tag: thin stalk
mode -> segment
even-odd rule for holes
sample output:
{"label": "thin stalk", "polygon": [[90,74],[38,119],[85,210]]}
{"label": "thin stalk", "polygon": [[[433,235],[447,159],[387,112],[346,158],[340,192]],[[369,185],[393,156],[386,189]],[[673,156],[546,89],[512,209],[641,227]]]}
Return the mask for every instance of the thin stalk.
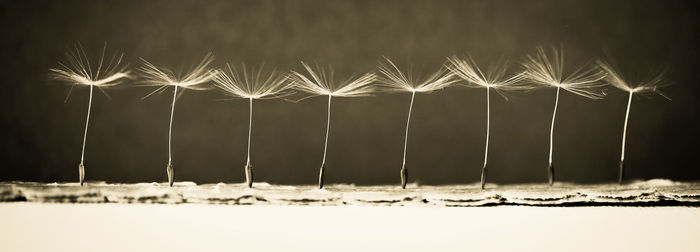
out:
{"label": "thin stalk", "polygon": [[329,94],[328,97],[327,119],[327,126],[325,139],[324,148],[323,158],[319,173],[319,189],[322,189],[324,184],[324,179],[323,181],[325,166],[327,151],[328,138],[329,134],[331,114],[331,103],[332,95]]}
{"label": "thin stalk", "polygon": [[178,86],[175,86],[173,94],[173,98],[172,101],[170,118],[169,127],[169,136],[168,140],[169,146],[169,164],[172,160],[171,142],[172,134],[172,128],[174,112],[175,105],[177,93]]}
{"label": "thin stalk", "polygon": [[83,142],[81,156],[81,163],[83,163],[84,159],[85,148],[86,144],[86,139],[91,110],[91,106],[93,94],[93,85],[90,85],[89,101],[88,105],[86,122],[85,125]]}
{"label": "thin stalk", "polygon": [[633,92],[629,91],[629,95],[627,107],[624,124],[623,130],[623,134],[621,148],[621,156],[619,169],[618,182],[619,184],[620,182],[621,185],[624,174],[624,165],[625,149],[626,137],[626,133],[628,122],[629,115],[630,111]]}
{"label": "thin stalk", "polygon": [[88,105],[84,134],[82,148],[81,155],[81,159],[78,169],[79,167],[79,182],[81,186],[84,185],[85,172],[84,169],[84,157],[86,142],[87,133],[88,129],[90,115],[91,111],[91,107],[93,94],[93,85],[90,85],[89,101]]}
{"label": "thin stalk", "polygon": [[250,149],[251,141],[252,123],[252,118],[253,108],[252,110],[253,104],[253,99],[251,98],[249,98],[249,125],[248,138],[247,157],[247,161],[249,164],[250,160]]}
{"label": "thin stalk", "polygon": [[413,104],[415,95],[415,90],[412,94],[409,108],[408,113],[407,121],[406,126],[405,135],[405,139],[403,155],[403,163],[405,166],[406,162],[407,144],[409,128],[410,121],[412,109]]}
{"label": "thin stalk", "polygon": [[560,91],[560,87],[557,87],[557,91],[556,96],[554,109],[552,119],[550,131],[550,141],[549,156],[548,175],[550,187],[553,183],[554,179],[554,169],[552,161],[553,145],[553,136],[554,126],[559,97]]}
{"label": "thin stalk", "polygon": [[405,188],[407,181],[408,177],[406,165],[406,164],[407,142],[411,115],[415,94],[417,92],[413,91],[411,97],[410,105],[409,107],[406,125],[405,136],[404,148],[403,155],[403,161],[402,168],[400,173],[401,177],[402,188],[406,189]]}
{"label": "thin stalk", "polygon": [[172,146],[171,142],[172,136],[172,127],[174,114],[175,102],[176,102],[178,86],[175,86],[173,94],[173,99],[171,109],[170,119],[169,126],[168,147],[168,153],[169,157],[167,167],[166,165],[166,170],[170,187],[172,187],[174,182],[174,171],[172,163],[172,150],[171,146]]}
{"label": "thin stalk", "polygon": [[247,161],[244,169],[246,174],[246,180],[249,188],[252,188],[253,178],[252,166],[250,156],[251,135],[252,129],[252,117],[253,109],[252,111],[253,103],[253,98],[249,98],[249,127],[248,136],[247,157]]}
{"label": "thin stalk", "polygon": [[322,163],[326,164],[325,163],[326,159],[327,148],[329,132],[331,115],[331,100],[332,96],[330,94],[328,97],[327,122],[327,128],[325,138],[324,149],[324,153]]}
{"label": "thin stalk", "polygon": [[486,87],[487,99],[487,124],[485,150],[484,158],[484,162],[482,167],[481,180],[481,189],[483,190],[485,185],[487,168],[488,152],[489,141],[490,133],[490,87]]}

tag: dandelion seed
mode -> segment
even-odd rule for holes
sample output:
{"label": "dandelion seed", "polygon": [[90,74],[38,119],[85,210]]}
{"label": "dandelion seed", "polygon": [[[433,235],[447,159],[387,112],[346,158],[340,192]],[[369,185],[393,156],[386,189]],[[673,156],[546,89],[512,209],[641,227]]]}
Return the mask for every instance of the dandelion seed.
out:
{"label": "dandelion seed", "polygon": [[508,64],[505,60],[488,68],[485,75],[472,58],[462,59],[452,55],[448,60],[447,68],[455,75],[466,81],[468,87],[482,88],[486,89],[487,112],[486,125],[486,139],[484,155],[484,160],[481,175],[481,189],[484,189],[486,179],[490,129],[490,90],[493,89],[498,92],[500,90],[508,90],[529,89],[530,87],[523,85],[518,85],[525,74],[521,73],[511,76],[507,76],[506,73]]}
{"label": "dandelion seed", "polygon": [[560,89],[591,99],[600,99],[604,97],[605,93],[595,90],[605,84],[599,81],[605,77],[605,72],[599,69],[590,67],[582,67],[570,73],[564,78],[563,54],[562,50],[556,48],[552,48],[551,58],[542,47],[538,47],[536,55],[528,55],[526,61],[523,65],[525,69],[525,76],[532,84],[544,87],[552,87],[557,89],[555,102],[550,131],[550,137],[548,167],[548,176],[549,184],[552,185],[554,180],[554,168],[552,162],[554,125],[559,98]]}
{"label": "dandelion seed", "polygon": [[385,91],[396,92],[411,92],[411,99],[408,112],[405,133],[402,167],[400,171],[401,182],[402,188],[405,188],[408,178],[408,174],[406,164],[406,156],[408,133],[412,109],[415,96],[416,93],[427,93],[442,89],[456,82],[451,73],[442,68],[418,83],[410,73],[406,75],[389,59],[385,57],[385,62],[380,62],[379,71],[383,76],[378,79],[380,85]]}
{"label": "dandelion seed", "polygon": [[326,70],[322,69],[317,66],[315,70],[303,62],[301,63],[311,78],[293,70],[289,77],[292,82],[294,88],[300,91],[308,93],[312,96],[328,96],[327,121],[326,136],[324,146],[324,152],[319,174],[319,188],[323,188],[323,182],[329,133],[331,109],[331,101],[332,97],[357,97],[370,95],[376,89],[371,85],[376,79],[376,75],[371,73],[365,74],[356,79],[351,78],[343,82],[335,82],[333,78],[333,73],[331,69]]}
{"label": "dandelion seed", "polygon": [[244,169],[246,176],[246,181],[249,188],[252,188],[253,178],[252,167],[250,155],[250,149],[252,125],[252,112],[253,100],[258,99],[278,98],[290,94],[288,91],[290,86],[286,81],[286,77],[273,70],[269,73],[263,74],[263,69],[262,65],[256,72],[253,68],[250,74],[244,65],[241,66],[241,72],[227,63],[227,70],[220,70],[218,75],[214,79],[216,86],[226,94],[235,98],[243,98],[249,100],[249,125],[248,136],[247,159]]}
{"label": "dandelion seed", "polygon": [[208,66],[213,60],[213,55],[209,52],[199,64],[190,71],[185,74],[176,75],[170,70],[163,68],[159,68],[142,58],[143,65],[138,69],[142,73],[143,83],[148,86],[158,86],[155,90],[144,97],[144,99],[156,93],[161,93],[170,86],[174,87],[170,118],[168,140],[168,163],[166,169],[170,187],[174,182],[174,171],[172,161],[171,141],[172,135],[172,125],[174,113],[175,103],[178,96],[178,88],[186,89],[195,90],[205,90],[209,88],[203,85],[214,78],[217,74],[216,70],[209,69]]}
{"label": "dandelion seed", "polygon": [[95,67],[91,62],[81,44],[78,43],[66,53],[66,61],[60,62],[58,67],[49,69],[51,78],[67,83],[71,86],[71,90],[77,86],[89,86],[89,99],[87,111],[81,155],[81,160],[78,167],[79,173],[79,181],[81,186],[84,185],[85,174],[84,165],[85,147],[93,94],[93,87],[96,87],[106,95],[102,89],[120,84],[126,78],[130,78],[130,73],[126,68],[127,64],[122,64],[123,54],[115,54],[105,61],[106,43],[105,43],[100,57]]}
{"label": "dandelion seed", "polygon": [[605,80],[613,86],[623,91],[628,92],[628,101],[625,116],[622,139],[618,178],[618,183],[621,184],[624,176],[624,166],[626,133],[631,105],[633,94],[650,93],[656,93],[671,101],[671,99],[657,89],[668,85],[663,78],[663,74],[659,74],[650,80],[636,85],[632,85],[625,80],[622,75],[609,64],[598,59],[597,65],[607,73]]}

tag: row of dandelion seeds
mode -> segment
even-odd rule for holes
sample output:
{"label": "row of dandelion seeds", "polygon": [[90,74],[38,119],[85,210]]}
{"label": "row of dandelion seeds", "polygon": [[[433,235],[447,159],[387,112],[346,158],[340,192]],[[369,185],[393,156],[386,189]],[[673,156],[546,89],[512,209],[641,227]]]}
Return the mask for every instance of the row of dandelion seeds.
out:
{"label": "row of dandelion seeds", "polygon": [[221,68],[210,67],[214,57],[209,53],[193,68],[185,74],[177,75],[169,69],[158,67],[143,59],[134,73],[128,69],[121,54],[105,57],[106,45],[98,59],[90,59],[79,43],[66,52],[66,60],[58,62],[58,66],[49,70],[51,78],[76,86],[88,86],[90,91],[79,167],[79,183],[84,186],[85,176],[84,156],[94,87],[101,89],[121,84],[128,79],[157,88],[144,97],[161,93],[172,86],[168,142],[168,162],[166,168],[169,185],[172,186],[175,178],[172,155],[172,125],[176,101],[184,90],[204,90],[214,87],[231,97],[249,99],[249,114],[247,159],[244,170],[248,187],[253,186],[253,167],[250,157],[250,146],[252,126],[253,101],[257,99],[282,98],[296,91],[308,94],[305,98],[317,96],[328,96],[327,119],[323,156],[319,170],[318,185],[321,189],[324,185],[324,174],[331,118],[331,104],[333,97],[359,97],[381,92],[404,92],[412,94],[406,122],[402,165],[400,171],[401,185],[404,189],[408,180],[408,172],[406,162],[406,150],[408,146],[408,132],[415,93],[429,93],[456,85],[486,89],[486,136],[483,165],[481,171],[481,189],[486,183],[490,129],[490,91],[521,91],[539,88],[557,88],[549,135],[548,180],[551,186],[554,180],[554,166],[552,162],[553,146],[553,135],[560,91],[563,90],[588,99],[601,99],[605,96],[604,87],[610,85],[629,94],[623,129],[619,167],[618,182],[621,183],[624,175],[625,141],[630,108],[633,95],[637,93],[656,93],[669,98],[657,89],[667,85],[661,73],[644,82],[630,83],[610,64],[601,60],[565,72],[563,50],[557,47],[546,50],[539,46],[534,53],[526,56],[519,71],[510,74],[507,62],[501,61],[484,70],[469,56],[452,56],[447,58],[443,66],[430,75],[421,79],[402,70],[387,57],[380,60],[376,73],[369,73],[342,81],[335,81],[331,69],[301,63],[304,71],[279,72],[274,70],[267,70],[263,67],[253,68],[228,64]]}

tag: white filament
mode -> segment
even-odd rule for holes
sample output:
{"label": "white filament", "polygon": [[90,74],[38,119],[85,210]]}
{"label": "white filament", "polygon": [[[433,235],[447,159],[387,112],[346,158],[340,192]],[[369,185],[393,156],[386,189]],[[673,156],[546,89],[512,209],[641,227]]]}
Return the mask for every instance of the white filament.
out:
{"label": "white filament", "polygon": [[550,131],[550,139],[549,158],[549,164],[552,164],[553,141],[553,133],[555,120],[558,103],[560,90],[560,87],[557,87],[557,90],[555,103],[554,110],[552,118],[551,126]]}
{"label": "white filament", "polygon": [[85,126],[83,142],[81,156],[81,164],[84,160],[84,155],[86,142],[86,138],[87,134],[89,121],[90,115],[91,107],[93,92],[93,85],[90,85],[89,104],[88,103],[87,116]]}
{"label": "white filament", "polygon": [[405,139],[403,155],[403,163],[405,166],[406,162],[406,157],[407,145],[409,126],[411,116],[412,108],[414,100],[415,94],[417,92],[413,91],[412,93],[411,100],[409,108],[406,126],[405,135]]}
{"label": "white filament", "polygon": [[489,93],[490,89],[489,87],[486,88],[487,94],[487,126],[486,137],[485,152],[484,161],[484,165],[485,167],[487,163],[488,151],[489,142],[490,128],[490,97]]}
{"label": "white filament", "polygon": [[327,127],[325,139],[324,148],[323,160],[322,163],[325,164],[326,159],[327,147],[329,132],[330,124],[331,106],[331,101],[332,95],[329,94],[328,97],[328,102],[327,121]]}
{"label": "white filament", "polygon": [[247,158],[247,162],[250,163],[250,146],[251,140],[252,122],[252,116],[253,110],[252,112],[253,101],[253,97],[249,98],[249,126],[248,139]]}
{"label": "white filament", "polygon": [[168,139],[169,147],[168,151],[169,157],[169,164],[172,160],[171,143],[172,130],[173,118],[175,105],[177,94],[178,85],[174,87],[172,106],[171,107],[170,121],[169,126],[169,135]]}
{"label": "white filament", "polygon": [[629,97],[627,107],[625,118],[623,131],[621,157],[621,161],[624,161],[625,151],[626,132],[627,128],[628,121],[631,104],[632,98],[634,92],[630,91],[629,93]]}

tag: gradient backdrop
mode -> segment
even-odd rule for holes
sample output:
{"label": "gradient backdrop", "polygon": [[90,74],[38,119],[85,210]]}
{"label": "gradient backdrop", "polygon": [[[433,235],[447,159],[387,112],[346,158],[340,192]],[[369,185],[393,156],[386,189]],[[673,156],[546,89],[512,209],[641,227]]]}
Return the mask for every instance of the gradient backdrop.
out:
{"label": "gradient backdrop", "polygon": [[[674,85],[665,89],[673,102],[658,96],[634,97],[628,132],[628,178],[670,178],[680,180],[699,180],[698,135],[698,7],[695,1],[241,1],[28,1],[2,1],[1,80],[2,123],[0,181],[76,181],[88,94],[88,88],[74,90],[68,101],[64,102],[70,86],[48,79],[48,69],[56,66],[66,49],[79,40],[93,57],[107,40],[109,51],[123,51],[133,70],[141,57],[161,66],[186,70],[201,59],[206,52],[214,52],[217,67],[227,62],[274,66],[280,70],[301,69],[300,60],[333,66],[338,78],[374,70],[382,54],[423,74],[438,68],[447,56],[471,54],[484,65],[501,58],[512,59],[515,72],[524,56],[539,46],[564,45],[566,67],[574,67],[609,54],[631,80],[643,80],[665,69]],[[87,179],[120,182],[166,181],[167,133],[172,89],[144,100],[140,98],[153,90],[128,82],[121,88],[107,90],[112,100],[95,91],[85,160]],[[415,96],[407,159],[411,180],[426,184],[472,183],[479,180],[486,126],[485,90],[455,87],[432,94]],[[411,94],[407,93],[334,99],[327,163],[327,183],[385,184],[399,182],[405,120]],[[203,183],[244,181],[248,109],[246,100],[220,101],[224,96],[216,91],[186,92],[176,105],[172,147],[177,179]],[[257,181],[288,184],[315,184],[322,155],[326,115],[326,98],[316,97],[295,104],[281,100],[255,101],[253,126],[252,157]],[[606,99],[594,101],[565,92],[561,95],[555,130],[554,162],[559,180],[589,183],[616,180],[627,94],[611,88]],[[493,94],[489,181],[499,183],[546,182],[548,138],[555,89],[541,89],[526,93],[506,93],[508,100]]]}

